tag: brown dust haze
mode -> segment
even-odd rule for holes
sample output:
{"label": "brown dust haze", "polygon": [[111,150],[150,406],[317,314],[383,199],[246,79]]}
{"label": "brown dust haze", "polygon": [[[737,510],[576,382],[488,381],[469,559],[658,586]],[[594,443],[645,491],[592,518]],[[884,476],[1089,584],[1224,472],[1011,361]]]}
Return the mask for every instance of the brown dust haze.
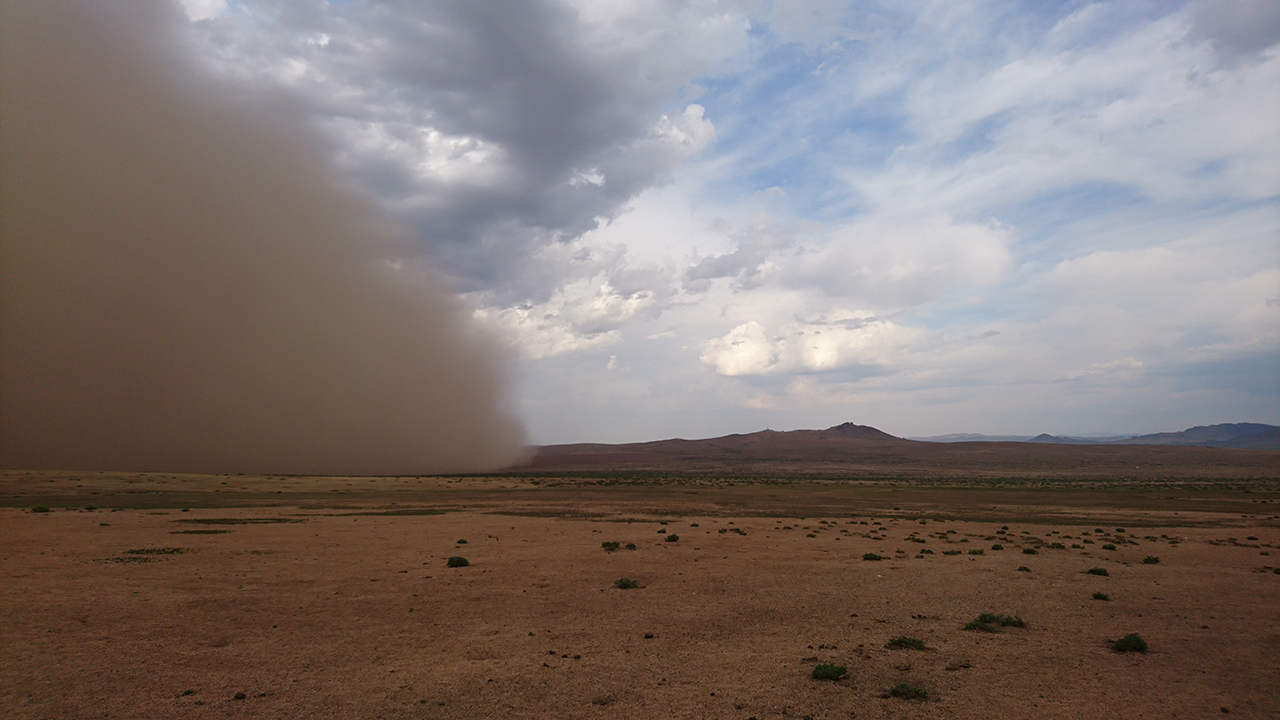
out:
{"label": "brown dust haze", "polygon": [[506,403],[508,360],[492,339],[479,335],[440,278],[423,265],[410,239],[368,199],[340,185],[288,103],[226,86],[200,74],[177,48],[177,11],[161,2],[6,3],[2,3],[3,85],[0,154],[0,463],[5,468],[340,474],[407,474],[492,468],[510,463],[522,453],[523,428]]}

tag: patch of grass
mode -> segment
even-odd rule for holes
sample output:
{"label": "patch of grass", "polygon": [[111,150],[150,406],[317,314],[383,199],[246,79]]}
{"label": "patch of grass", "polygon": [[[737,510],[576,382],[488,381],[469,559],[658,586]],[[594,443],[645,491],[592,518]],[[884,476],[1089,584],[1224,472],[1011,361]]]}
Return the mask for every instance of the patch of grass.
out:
{"label": "patch of grass", "polygon": [[1096,600],[1106,601],[1110,601],[1110,598],[1108,594],[1101,592],[1095,592],[1092,597]]}
{"label": "patch of grass", "polygon": [[601,547],[607,552],[612,553],[620,548],[620,543],[611,541],[601,542]]}
{"label": "patch of grass", "polygon": [[1016,571],[1023,572],[1032,572],[1030,568],[1026,566],[1019,566],[1016,570]]}
{"label": "patch of grass", "polygon": [[624,590],[629,589],[635,589],[639,587],[637,582],[628,578],[621,578],[613,582],[615,588]]}
{"label": "patch of grass", "polygon": [[819,680],[824,680],[837,681],[847,676],[848,672],[847,667],[830,664],[819,664],[812,670],[812,678]]}
{"label": "patch of grass", "polygon": [[169,547],[160,547],[158,548],[140,548],[127,550],[122,554],[131,555],[174,555],[189,552],[187,548]]}
{"label": "patch of grass", "polygon": [[907,649],[925,650],[926,646],[924,642],[918,639],[907,636],[900,636],[887,641],[887,647]]}
{"label": "patch of grass", "polygon": [[1108,543],[1101,546],[1101,549],[1106,550],[1113,551],[1117,549],[1115,544]]}
{"label": "patch of grass", "polygon": [[988,612],[984,612],[975,619],[964,626],[964,630],[995,633],[1001,627],[1010,627],[1023,628],[1027,625],[1020,617],[1003,615]]}
{"label": "patch of grass", "polygon": [[1085,571],[1087,574],[1099,576],[1109,576],[1109,571],[1105,568],[1095,567],[1089,569]]}
{"label": "patch of grass", "polygon": [[884,559],[883,557],[875,553],[864,553],[862,557],[863,561],[879,561]]}
{"label": "patch of grass", "polygon": [[210,529],[197,529],[195,530],[183,530],[173,531],[169,534],[205,535],[225,534],[229,532],[228,530]]}
{"label": "patch of grass", "polygon": [[470,565],[469,561],[465,558],[460,556],[452,556],[447,559],[447,567],[453,568],[462,567],[466,567]]}
{"label": "patch of grass", "polygon": [[305,523],[306,519],[276,518],[189,518],[171,521],[176,523],[210,525],[245,525],[268,524],[282,524]]}
{"label": "patch of grass", "polygon": [[1146,556],[1143,561],[1143,564],[1157,564],[1160,562],[1160,558],[1157,556]]}
{"label": "patch of grass", "polygon": [[1112,649],[1118,652],[1136,652],[1145,653],[1148,649],[1148,645],[1144,639],[1136,633],[1131,633],[1118,640],[1113,644]]}
{"label": "patch of grass", "polygon": [[670,534],[665,537],[664,542],[678,542],[680,537],[676,534]]}
{"label": "patch of grass", "polygon": [[1022,628],[1026,627],[1026,622],[1019,617],[1013,616],[1001,615],[987,612],[980,614],[977,619],[978,621],[997,625],[1003,627],[1013,627]]}
{"label": "patch of grass", "polygon": [[906,699],[926,699],[929,693],[923,688],[903,682],[895,685],[890,689],[889,694],[895,697]]}

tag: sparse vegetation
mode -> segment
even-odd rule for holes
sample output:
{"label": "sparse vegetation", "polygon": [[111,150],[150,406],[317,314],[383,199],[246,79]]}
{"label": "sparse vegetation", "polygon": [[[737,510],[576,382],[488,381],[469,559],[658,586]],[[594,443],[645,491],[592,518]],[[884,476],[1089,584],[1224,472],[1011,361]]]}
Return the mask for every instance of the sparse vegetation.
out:
{"label": "sparse vegetation", "polygon": [[607,552],[612,553],[620,548],[620,543],[618,542],[607,541],[601,543],[601,547]]}
{"label": "sparse vegetation", "polygon": [[1157,556],[1149,556],[1144,557],[1143,564],[1157,564],[1160,562],[1160,558]]}
{"label": "sparse vegetation", "polygon": [[639,587],[638,583],[635,581],[625,577],[617,580],[613,583],[615,588],[624,590],[629,589],[635,589]]}
{"label": "sparse vegetation", "polygon": [[1096,600],[1106,601],[1110,601],[1110,598],[1108,594],[1098,591],[1100,592],[1094,592],[1092,597]]}
{"label": "sparse vegetation", "polygon": [[306,519],[279,518],[189,518],[172,521],[187,524],[216,525],[236,525],[269,524],[302,523],[306,522]]}
{"label": "sparse vegetation", "polygon": [[457,545],[467,544],[467,540],[465,539],[458,539],[456,542]]}
{"label": "sparse vegetation", "polygon": [[46,513],[50,512],[50,508],[43,506],[33,506],[30,510],[30,512],[35,513]]}
{"label": "sparse vegetation", "polygon": [[447,567],[451,568],[466,567],[470,565],[469,561],[465,558],[460,556],[452,556],[447,559]]}
{"label": "sparse vegetation", "polygon": [[968,551],[968,555],[984,555],[984,550],[980,549],[972,549]]}
{"label": "sparse vegetation", "polygon": [[173,555],[188,552],[186,548],[170,547],[161,547],[157,548],[142,548],[126,550],[123,554],[130,555],[142,555],[146,556],[153,555]]}
{"label": "sparse vegetation", "polygon": [[1144,653],[1148,650],[1148,646],[1146,642],[1141,636],[1136,633],[1131,633],[1116,641],[1113,645],[1113,650],[1120,652],[1137,652]]}
{"label": "sparse vegetation", "polygon": [[994,544],[990,547],[994,551],[1001,551],[1004,549],[1003,545],[999,544]]}
{"label": "sparse vegetation", "polygon": [[1025,628],[1027,623],[1019,617],[1003,615],[988,612],[984,612],[975,619],[964,626],[964,630],[996,633],[1000,627],[1008,627]]}
{"label": "sparse vegetation", "polygon": [[[194,530],[183,530],[173,531],[169,534],[205,535],[225,534],[229,532],[228,530],[210,529],[196,529]],[[106,525],[106,523],[99,523],[102,525]]]}
{"label": "sparse vegetation", "polygon": [[906,636],[899,636],[888,641],[886,647],[906,649],[925,650],[926,646],[924,642],[918,639]]}
{"label": "sparse vegetation", "polygon": [[1039,554],[1037,550],[1033,548],[1024,548],[1022,551],[1023,554],[1030,555],[1034,555]]}
{"label": "sparse vegetation", "polygon": [[1116,545],[1108,543],[1101,546],[1101,549],[1106,550],[1113,551],[1117,549]]}
{"label": "sparse vegetation", "polygon": [[1089,569],[1085,571],[1087,574],[1099,576],[1109,576],[1109,571],[1105,568],[1095,567]]}
{"label": "sparse vegetation", "polygon": [[1020,572],[1031,572],[1030,568],[1026,566],[1019,566],[1016,570]]}
{"label": "sparse vegetation", "polygon": [[884,559],[883,557],[875,553],[869,553],[871,552],[862,554],[862,559],[865,561],[879,561]]}
{"label": "sparse vegetation", "polygon": [[848,672],[847,667],[830,664],[819,664],[812,670],[812,678],[819,680],[824,680],[837,681],[847,676]]}
{"label": "sparse vegetation", "polygon": [[670,534],[665,537],[665,542],[678,542],[680,537],[676,534]]}
{"label": "sparse vegetation", "polygon": [[906,699],[923,699],[927,698],[928,692],[923,688],[903,682],[895,685],[890,689],[889,694],[895,697]]}
{"label": "sparse vegetation", "polygon": [[630,550],[634,550],[637,548],[636,547],[635,543],[628,543],[625,545],[625,549]]}

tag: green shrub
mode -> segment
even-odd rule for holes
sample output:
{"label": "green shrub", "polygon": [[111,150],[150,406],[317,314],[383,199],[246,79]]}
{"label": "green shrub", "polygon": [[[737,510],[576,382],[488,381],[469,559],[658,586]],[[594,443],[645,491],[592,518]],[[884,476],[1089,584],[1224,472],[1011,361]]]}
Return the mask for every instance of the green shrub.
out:
{"label": "green shrub", "polygon": [[1016,570],[1020,572],[1031,572],[1030,568],[1026,566],[1019,566]]}
{"label": "green shrub", "polygon": [[879,561],[884,559],[883,557],[875,553],[866,553],[861,557],[865,561]]}
{"label": "green shrub", "polygon": [[1160,558],[1157,556],[1146,556],[1143,561],[1144,564],[1157,564],[1160,562]]}
{"label": "green shrub", "polygon": [[469,566],[469,562],[466,558],[458,556],[452,556],[447,559],[447,567],[453,568],[460,567],[465,567]]}
{"label": "green shrub", "polygon": [[1115,545],[1110,543],[1108,543],[1101,546],[1102,549],[1106,550],[1113,551],[1117,549]]}
{"label": "green shrub", "polygon": [[1109,571],[1105,568],[1095,567],[1087,570],[1086,571],[1087,574],[1099,576],[1109,576]]}
{"label": "green shrub", "polygon": [[161,547],[157,548],[143,548],[126,550],[123,554],[132,555],[168,555],[181,554],[189,551],[185,548],[169,547]]}
{"label": "green shrub", "polygon": [[968,551],[968,555],[984,555],[984,551],[981,549],[972,549]]}
{"label": "green shrub", "polygon": [[1066,549],[1064,544],[1059,542],[1055,542],[1048,545],[1049,549]]}
{"label": "green shrub", "polygon": [[941,553],[945,556],[949,556],[960,555],[962,551],[958,550],[948,550]]}
{"label": "green shrub", "polygon": [[463,544],[467,544],[467,540],[463,539],[456,540],[456,544],[460,545]]}
{"label": "green shrub", "polygon": [[670,534],[665,537],[665,542],[679,542],[679,536],[675,534]]}
{"label": "green shrub", "polygon": [[50,508],[42,506],[33,506],[30,510],[30,512],[35,513],[46,513],[50,512]]}
{"label": "green shrub", "polygon": [[1075,543],[1074,542],[1071,546],[1072,549],[1083,549],[1083,545]]}
{"label": "green shrub", "polygon": [[993,633],[999,631],[996,627],[990,624],[977,621],[972,621],[965,624],[963,629],[967,631],[977,631]]}
{"label": "green shrub", "polygon": [[899,636],[888,641],[887,647],[907,649],[925,650],[926,646],[924,642],[918,639],[906,636]]}
{"label": "green shrub", "polygon": [[615,551],[620,548],[620,542],[607,541],[606,542],[602,542],[601,546],[605,551],[610,553]]}
{"label": "green shrub", "polygon": [[889,692],[892,696],[905,699],[922,699],[927,698],[928,692],[924,689],[904,682],[897,684],[891,688]]}
{"label": "green shrub", "polygon": [[1096,600],[1110,601],[1110,597],[1106,593],[1100,592],[1095,592],[1092,597]]}
{"label": "green shrub", "polygon": [[1037,550],[1033,548],[1024,548],[1022,551],[1023,554],[1030,555],[1034,555],[1039,554]]}
{"label": "green shrub", "polygon": [[846,667],[832,664],[819,664],[812,670],[812,678],[819,680],[826,680],[837,681],[848,675],[848,671]]}
{"label": "green shrub", "polygon": [[994,551],[1001,551],[1004,549],[1003,545],[999,544],[994,544],[990,547]]}
{"label": "green shrub", "polygon": [[635,543],[627,543],[625,546],[626,549],[630,550],[634,550],[637,548],[636,547]]}
{"label": "green shrub", "polygon": [[635,589],[639,587],[637,582],[628,578],[620,578],[613,583],[615,588],[622,589]]}
{"label": "green shrub", "polygon": [[1020,617],[994,614],[995,613],[983,613],[978,616],[977,621],[979,622],[997,625],[1004,627],[1015,627],[1022,628],[1027,625]]}
{"label": "green shrub", "polygon": [[1113,645],[1113,650],[1120,652],[1139,652],[1144,653],[1148,650],[1148,646],[1145,640],[1139,635],[1135,633],[1131,633],[1116,641]]}

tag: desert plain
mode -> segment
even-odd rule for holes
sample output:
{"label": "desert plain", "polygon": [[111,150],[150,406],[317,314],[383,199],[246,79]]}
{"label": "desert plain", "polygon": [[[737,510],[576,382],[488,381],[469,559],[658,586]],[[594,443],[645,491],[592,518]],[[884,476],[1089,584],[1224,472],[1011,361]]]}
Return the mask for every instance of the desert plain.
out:
{"label": "desert plain", "polygon": [[[947,718],[1179,718],[1280,717],[1280,483],[1263,472],[1227,479],[970,480],[849,477],[577,472],[455,477],[351,478],[123,473],[7,472],[0,476],[0,613],[0,716],[8,718]],[[1021,618],[1026,626],[967,631],[964,626],[986,612]],[[1133,632],[1149,643],[1146,653],[1114,651],[1112,642]],[[811,677],[817,664],[844,666],[849,674],[836,682]],[[903,683],[927,692],[924,698],[898,698],[889,691]],[[890,647],[900,637],[920,640],[925,649]],[[467,558],[467,567],[447,567],[454,556]]]}

